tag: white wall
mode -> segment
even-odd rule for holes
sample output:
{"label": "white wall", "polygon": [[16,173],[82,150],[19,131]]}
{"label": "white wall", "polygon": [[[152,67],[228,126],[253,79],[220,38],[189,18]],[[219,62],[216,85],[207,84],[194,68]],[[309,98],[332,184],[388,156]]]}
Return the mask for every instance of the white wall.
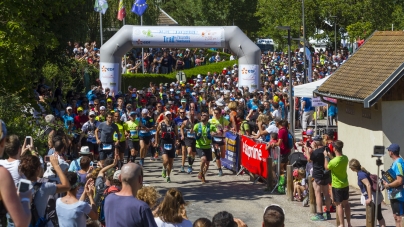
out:
{"label": "white wall", "polygon": [[[376,159],[371,157],[374,145],[384,145],[383,141],[382,122],[382,111],[380,107],[378,111],[374,108],[366,109],[363,113],[363,104],[355,103],[339,100],[338,101],[338,139],[344,143],[343,153],[348,156],[349,160],[353,158],[357,159],[370,173],[377,173]],[[357,182],[357,174],[348,168],[347,168],[349,184],[355,187],[358,187]],[[369,116],[370,113],[370,119],[362,116]]]}

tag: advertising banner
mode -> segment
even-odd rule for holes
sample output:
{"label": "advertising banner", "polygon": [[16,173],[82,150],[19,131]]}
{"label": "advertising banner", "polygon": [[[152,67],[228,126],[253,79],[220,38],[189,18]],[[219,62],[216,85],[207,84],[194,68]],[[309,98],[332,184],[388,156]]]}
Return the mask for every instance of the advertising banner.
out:
{"label": "advertising banner", "polygon": [[238,150],[238,135],[230,132],[226,132],[225,136],[226,138],[226,148],[225,158],[221,158],[222,167],[223,166],[227,169],[231,170],[234,172],[238,172],[239,161],[238,158],[239,151]]}
{"label": "advertising banner", "polygon": [[100,65],[100,80],[104,89],[109,87],[112,93],[113,91],[116,95],[117,94],[119,90],[119,64],[117,63],[105,63],[101,62]]}
{"label": "advertising banner", "polygon": [[256,144],[255,141],[245,136],[241,136],[241,147],[240,145],[241,153],[241,165],[245,168],[251,173],[253,174],[257,174],[262,177],[266,179],[267,177],[267,166],[266,159],[269,155],[269,153],[265,148],[266,145],[264,143],[260,144]]}
{"label": "advertising banner", "polygon": [[323,106],[327,106],[327,104],[323,102],[322,101],[320,97],[314,97],[316,98],[312,98],[312,106],[315,107]]}
{"label": "advertising banner", "polygon": [[224,27],[175,27],[175,28],[167,26],[168,27],[142,26],[140,27],[133,27],[132,40],[133,47],[151,46],[154,47],[183,47],[185,46],[190,48],[193,47],[199,47],[203,48],[208,47],[225,47]]}
{"label": "advertising banner", "polygon": [[239,87],[243,87],[247,86],[248,87],[250,92],[255,90],[260,89],[260,72],[259,65],[251,64],[240,64],[239,67],[239,73],[238,71],[239,79]]}

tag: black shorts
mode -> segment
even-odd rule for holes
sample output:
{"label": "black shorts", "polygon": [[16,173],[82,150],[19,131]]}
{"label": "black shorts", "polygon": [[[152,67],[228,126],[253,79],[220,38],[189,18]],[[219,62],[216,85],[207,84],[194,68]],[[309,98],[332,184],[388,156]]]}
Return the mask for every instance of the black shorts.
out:
{"label": "black shorts", "polygon": [[100,154],[99,153],[99,145],[94,143],[88,142],[87,143],[88,147],[89,145],[90,152],[91,152],[96,155]]}
{"label": "black shorts", "polygon": [[349,185],[348,187],[342,188],[336,188],[332,187],[333,198],[335,202],[341,203],[342,202],[349,199]]}
{"label": "black shorts", "polygon": [[316,184],[321,186],[328,185],[331,183],[331,178],[328,177],[324,179],[315,179],[313,180],[317,183]]}
{"label": "black shorts", "polygon": [[164,144],[162,143],[160,143],[161,151],[162,151],[162,155],[167,155],[169,159],[170,158],[175,158],[175,153],[174,144],[172,144],[172,148],[171,150],[167,150],[164,148]]}
{"label": "black shorts", "polygon": [[176,144],[176,150],[179,150],[183,147],[181,146],[186,146],[185,143],[185,141],[183,140],[179,140],[179,144]]}
{"label": "black shorts", "polygon": [[200,158],[204,156],[205,156],[207,161],[212,161],[213,159],[212,154],[212,150],[210,149],[204,149],[196,148],[196,150]]}
{"label": "black shorts", "polygon": [[139,139],[145,141],[143,142],[147,145],[149,145],[150,141],[153,136],[139,136]]}
{"label": "black shorts", "polygon": [[295,110],[295,120],[300,120],[300,111],[299,110]]}
{"label": "black shorts", "polygon": [[286,154],[281,154],[280,162],[283,163],[288,163],[289,159],[290,153]]}
{"label": "black shorts", "polygon": [[115,147],[118,149],[119,153],[124,153],[126,148],[126,141],[120,141],[118,146]]}
{"label": "black shorts", "polygon": [[190,147],[192,148],[192,152],[196,152],[196,141],[195,139],[185,138],[185,141],[184,139],[186,147]]}
{"label": "black shorts", "polygon": [[140,149],[140,146],[139,141],[136,141],[128,140],[128,146],[130,150],[135,149],[137,151],[141,150]]}
{"label": "black shorts", "polygon": [[396,199],[390,199],[392,210],[394,215],[395,214],[396,216],[400,216],[404,215],[404,202],[400,201]]}

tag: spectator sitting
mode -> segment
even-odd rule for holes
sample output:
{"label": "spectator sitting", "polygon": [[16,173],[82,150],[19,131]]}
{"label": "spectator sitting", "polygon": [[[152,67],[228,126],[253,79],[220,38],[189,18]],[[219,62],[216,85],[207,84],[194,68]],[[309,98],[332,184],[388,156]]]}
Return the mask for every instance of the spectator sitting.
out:
{"label": "spectator sitting", "polygon": [[285,215],[285,210],[278,205],[274,204],[265,208],[264,212],[263,219],[262,227],[284,227]]}
{"label": "spectator sitting", "polygon": [[212,223],[209,219],[205,218],[199,218],[193,223],[193,227],[211,227],[213,226]]}
{"label": "spectator sitting", "polygon": [[158,227],[172,227],[176,226],[181,227],[192,227],[192,222],[188,221],[186,216],[185,203],[181,192],[177,189],[172,188],[168,190],[162,202],[159,207],[155,221]]}

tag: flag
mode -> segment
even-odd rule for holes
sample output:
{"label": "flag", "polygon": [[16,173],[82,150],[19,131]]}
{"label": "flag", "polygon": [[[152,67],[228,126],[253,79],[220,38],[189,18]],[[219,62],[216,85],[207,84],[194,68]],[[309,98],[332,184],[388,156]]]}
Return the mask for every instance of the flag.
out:
{"label": "flag", "polygon": [[121,21],[125,18],[126,14],[125,5],[124,7],[123,0],[119,0],[118,12],[117,19]]}
{"label": "flag", "polygon": [[137,1],[133,4],[132,9],[131,11],[136,14],[140,16],[142,16],[148,7],[148,3],[147,5],[146,0],[135,0]]}
{"label": "flag", "polygon": [[97,12],[101,12],[102,14],[106,14],[105,13],[108,8],[107,0],[95,0],[94,9]]}
{"label": "flag", "polygon": [[308,59],[307,74],[308,78],[308,82],[312,82],[312,60],[311,53],[310,49],[305,46],[305,52],[307,61]]}

